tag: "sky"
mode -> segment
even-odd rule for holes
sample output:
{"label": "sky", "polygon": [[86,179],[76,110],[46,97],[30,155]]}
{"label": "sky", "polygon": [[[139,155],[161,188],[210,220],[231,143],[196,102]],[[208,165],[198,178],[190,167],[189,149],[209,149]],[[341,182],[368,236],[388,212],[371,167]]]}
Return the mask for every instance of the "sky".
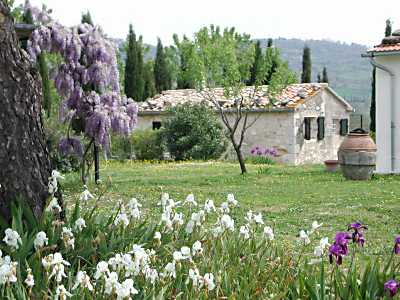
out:
{"label": "sky", "polygon": [[[52,17],[69,26],[75,25],[80,22],[82,12],[89,10],[95,23],[101,25],[106,33],[111,37],[118,38],[125,38],[131,22],[137,35],[142,35],[145,43],[155,45],[159,36],[165,45],[172,43],[172,34],[176,33],[181,36],[185,34],[190,37],[200,28],[212,24],[228,27],[234,26],[240,32],[245,32],[251,34],[252,38],[277,38],[326,39],[351,43],[357,43],[369,46],[379,44],[384,35],[385,21],[389,18],[394,22],[393,29],[400,28],[400,0],[394,0],[290,0],[185,0],[143,0],[139,1],[131,0],[29,0],[33,4],[40,7],[43,3],[49,8],[53,9]],[[25,0],[17,0],[15,4],[21,4]]]}

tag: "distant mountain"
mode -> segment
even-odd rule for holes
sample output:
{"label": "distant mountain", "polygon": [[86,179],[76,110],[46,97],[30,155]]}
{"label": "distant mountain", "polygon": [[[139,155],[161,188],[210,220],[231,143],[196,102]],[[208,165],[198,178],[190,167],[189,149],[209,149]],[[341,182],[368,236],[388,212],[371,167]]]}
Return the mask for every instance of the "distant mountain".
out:
{"label": "distant mountain", "polygon": [[[300,79],[302,64],[302,55],[305,43],[311,48],[312,64],[312,75],[313,81],[317,81],[317,76],[318,72],[322,72],[323,66],[327,67],[330,84],[334,90],[352,104],[355,109],[357,114],[368,114],[369,108],[371,89],[371,80],[372,68],[367,59],[361,58],[361,54],[367,51],[367,46],[356,44],[349,44],[325,40],[308,40],[279,38],[274,40],[274,45],[280,49],[282,58],[288,61],[290,68],[297,72]],[[145,59],[150,59],[155,57],[156,51],[156,47],[151,45],[145,45],[149,48],[145,55]],[[123,40],[114,39],[118,46],[123,48]],[[260,39],[262,46],[266,48],[267,39]],[[121,51],[124,58],[125,52]]]}

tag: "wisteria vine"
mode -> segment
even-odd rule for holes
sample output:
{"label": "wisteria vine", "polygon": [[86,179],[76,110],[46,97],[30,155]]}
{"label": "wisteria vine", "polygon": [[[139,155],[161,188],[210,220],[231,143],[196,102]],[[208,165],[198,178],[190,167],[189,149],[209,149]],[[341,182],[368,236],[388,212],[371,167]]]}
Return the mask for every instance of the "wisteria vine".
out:
{"label": "wisteria vine", "polygon": [[85,23],[71,28],[66,27],[51,19],[45,7],[41,10],[33,7],[26,1],[24,11],[30,10],[33,18],[39,26],[32,34],[28,42],[28,51],[33,61],[42,53],[57,53],[63,58],[63,62],[58,68],[55,78],[55,86],[62,99],[60,107],[60,117],[63,122],[69,122],[68,135],[60,141],[60,152],[64,154],[75,154],[83,157],[87,151],[83,151],[83,147],[79,138],[71,136],[71,129],[78,135],[83,134],[90,141],[89,145],[94,144],[107,149],[109,145],[109,138],[110,132],[122,135],[129,135],[133,130],[137,122],[137,116],[138,108],[136,103],[131,99],[121,95],[119,85],[119,75],[116,57],[116,49],[112,41],[108,40],[99,26],[94,26]]}

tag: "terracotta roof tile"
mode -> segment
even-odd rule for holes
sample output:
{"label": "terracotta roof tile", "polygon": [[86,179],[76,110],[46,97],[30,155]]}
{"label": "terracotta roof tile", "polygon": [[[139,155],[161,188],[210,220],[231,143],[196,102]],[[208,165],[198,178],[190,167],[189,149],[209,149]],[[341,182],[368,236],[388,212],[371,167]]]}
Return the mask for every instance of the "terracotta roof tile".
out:
{"label": "terracotta roof tile", "polygon": [[[305,100],[313,96],[322,90],[328,84],[311,83],[307,84],[296,84],[290,85],[283,90],[271,107],[269,99],[266,92],[268,86],[262,86],[254,98],[251,108],[257,109],[258,108],[287,109],[293,108],[305,102]],[[203,93],[193,89],[182,89],[180,90],[168,90],[139,104],[139,111],[163,111],[169,107],[172,107],[186,102],[199,103],[204,102],[204,95]],[[223,107],[228,108],[233,106],[234,100],[225,98],[223,88],[215,88],[212,93],[216,95],[218,101]],[[253,92],[254,87],[245,87],[243,93],[249,99]],[[210,102],[209,106],[213,106]]]}
{"label": "terracotta roof tile", "polygon": [[400,51],[400,43],[396,43],[398,44],[394,44],[390,45],[391,44],[385,45],[383,44],[376,46],[373,48],[367,51],[368,52],[387,52]]}

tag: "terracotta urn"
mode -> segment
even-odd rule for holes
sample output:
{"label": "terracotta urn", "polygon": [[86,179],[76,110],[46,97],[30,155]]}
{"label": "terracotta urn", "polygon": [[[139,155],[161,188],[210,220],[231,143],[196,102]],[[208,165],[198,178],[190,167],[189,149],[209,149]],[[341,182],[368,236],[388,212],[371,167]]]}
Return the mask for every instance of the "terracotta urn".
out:
{"label": "terracotta urn", "polygon": [[351,180],[367,180],[371,178],[376,165],[376,153],[377,149],[375,143],[366,131],[362,129],[357,129],[352,131],[351,131],[342,143],[338,151],[339,163],[344,177]]}
{"label": "terracotta urn", "polygon": [[337,172],[339,168],[339,161],[337,160],[328,160],[324,161],[327,173],[328,172]]}

